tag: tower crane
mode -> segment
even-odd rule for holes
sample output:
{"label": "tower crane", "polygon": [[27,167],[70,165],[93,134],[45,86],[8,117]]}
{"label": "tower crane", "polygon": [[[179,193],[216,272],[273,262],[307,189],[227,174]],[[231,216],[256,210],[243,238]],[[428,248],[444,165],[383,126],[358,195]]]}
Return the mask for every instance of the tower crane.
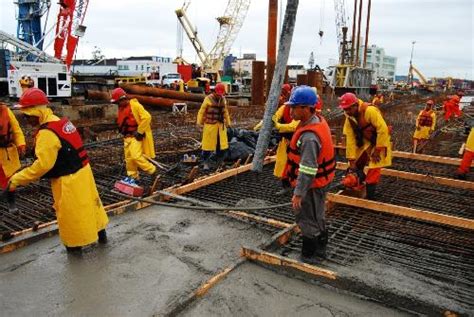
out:
{"label": "tower crane", "polygon": [[203,71],[208,74],[213,74],[218,81],[219,77],[219,71],[222,67],[224,58],[228,55],[233,44],[243,24],[250,5],[251,0],[229,0],[223,16],[216,18],[220,26],[219,33],[215,43],[208,53],[198,37],[196,28],[191,23],[186,14],[186,10],[189,4],[189,2],[179,9],[175,11],[177,17],[196,52],[201,63]]}

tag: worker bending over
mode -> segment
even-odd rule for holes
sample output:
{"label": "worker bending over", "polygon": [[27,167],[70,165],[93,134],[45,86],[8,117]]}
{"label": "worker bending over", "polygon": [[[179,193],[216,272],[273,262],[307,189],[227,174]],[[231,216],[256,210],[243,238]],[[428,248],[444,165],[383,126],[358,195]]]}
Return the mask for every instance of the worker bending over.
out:
{"label": "worker bending over", "polygon": [[118,105],[118,116],[117,121],[120,133],[124,136],[124,153],[128,178],[125,180],[134,185],[139,178],[139,169],[151,175],[156,173],[156,167],[146,158],[155,159],[155,153],[154,142],[151,127],[151,116],[138,101],[137,99],[129,99],[122,88],[113,89],[111,102]]}
{"label": "worker bending over", "polygon": [[[2,190],[6,190],[9,179],[15,172],[19,170],[21,166],[19,157],[24,155],[26,150],[25,143],[25,137],[13,112],[8,108],[6,104],[0,102],[0,185]],[[15,201],[15,191],[12,189],[5,192],[9,212],[13,213],[17,212]]]}
{"label": "worker bending over", "polygon": [[24,186],[41,178],[47,178],[51,180],[51,185],[54,202],[53,206],[56,212],[60,238],[69,252],[80,252],[81,247],[95,242],[104,243],[108,240],[105,229],[109,219],[106,214],[97,190],[87,154],[83,146],[82,140],[75,126],[66,118],[59,119],[47,106],[49,102],[44,92],[36,88],[29,88],[20,98],[18,107],[27,120],[28,124],[38,128],[35,138],[35,153],[36,159],[32,165],[14,174],[10,179],[9,186],[10,191],[20,185]]}
{"label": "worker bending over", "polygon": [[228,148],[227,131],[227,127],[230,127],[231,121],[225,96],[225,86],[223,83],[219,83],[215,86],[215,90],[204,99],[197,116],[197,124],[203,127],[201,146],[202,150],[203,170],[209,170],[209,160],[212,153],[215,152],[217,160],[220,161],[224,158],[225,152]]}
{"label": "worker bending over", "polygon": [[416,129],[413,136],[413,153],[416,153],[417,147],[419,144],[422,145],[428,140],[432,132],[434,131],[436,123],[436,114],[432,109],[434,104],[433,100],[428,100],[424,109],[420,111],[420,112],[416,120]]}
{"label": "worker bending over", "polygon": [[346,117],[343,129],[343,133],[346,138],[346,157],[349,162],[349,170],[353,171],[357,171],[359,175],[363,175],[364,166],[368,165],[368,170],[365,181],[366,185],[367,199],[375,199],[376,184],[380,182],[381,168],[386,167],[391,165],[392,152],[389,131],[386,123],[379,109],[357,98],[355,94],[351,93],[347,93],[339,98],[339,107],[343,109]]}
{"label": "worker bending over", "polygon": [[444,117],[445,120],[448,121],[452,118],[450,117],[455,117],[457,118],[461,116],[462,112],[461,112],[459,103],[462,96],[462,92],[459,92],[455,95],[451,96],[443,103]]}
{"label": "worker bending over", "polygon": [[328,238],[325,215],[325,201],[327,189],[335,174],[335,164],[334,149],[329,126],[323,117],[316,113],[315,106],[317,99],[315,92],[308,86],[299,86],[294,89],[287,104],[291,106],[291,116],[300,123],[293,135],[289,146],[288,159],[284,172],[294,190],[292,201],[296,222],[301,230],[303,242],[301,253],[301,260],[308,263],[316,262],[314,256],[325,258]]}
{"label": "worker bending over", "polygon": [[463,180],[466,180],[467,176],[467,175],[470,171],[471,165],[474,158],[474,127],[471,127],[471,129],[466,142],[464,149],[463,157],[460,165],[456,173],[456,178]]}

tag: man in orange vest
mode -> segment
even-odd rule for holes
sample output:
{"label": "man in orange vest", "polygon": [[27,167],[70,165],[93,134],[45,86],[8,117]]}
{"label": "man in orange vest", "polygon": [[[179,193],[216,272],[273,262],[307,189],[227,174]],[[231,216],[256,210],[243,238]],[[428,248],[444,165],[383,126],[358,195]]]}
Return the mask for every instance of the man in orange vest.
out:
{"label": "man in orange vest", "polygon": [[119,126],[120,133],[124,136],[124,151],[127,173],[128,177],[126,181],[132,184],[136,184],[136,182],[139,178],[139,168],[152,176],[156,172],[156,168],[147,158],[153,159],[155,156],[154,142],[151,127],[151,116],[138,101],[137,99],[129,99],[122,88],[113,89],[111,102],[118,104],[118,115],[117,122]]}
{"label": "man in orange vest", "polygon": [[292,201],[296,222],[301,230],[303,243],[301,253],[301,260],[307,263],[314,263],[318,261],[313,256],[325,258],[328,239],[325,216],[325,201],[327,188],[335,176],[335,165],[334,148],[329,127],[325,119],[315,112],[317,97],[313,89],[308,86],[299,86],[294,89],[289,100],[286,104],[291,106],[291,116],[300,122],[292,137],[289,147],[287,163],[284,172],[294,190]]}
{"label": "man in orange vest", "polygon": [[[9,179],[14,173],[20,169],[21,165],[19,157],[25,154],[25,137],[13,112],[4,103],[0,102],[0,185],[2,190],[6,189]],[[6,191],[5,197],[6,196],[9,212],[14,213],[18,211],[15,202],[15,191]]]}
{"label": "man in orange vest", "polygon": [[425,109],[420,112],[416,120],[416,129],[413,136],[413,143],[414,141],[413,149],[413,153],[416,153],[417,147],[419,143],[423,142],[427,142],[431,134],[434,130],[436,123],[436,113],[432,109],[434,104],[433,100],[428,100],[426,103]]}
{"label": "man in orange vest", "polygon": [[30,88],[24,92],[19,101],[19,109],[25,117],[28,124],[38,128],[35,138],[35,160],[31,165],[16,173],[11,177],[8,186],[10,190],[14,189],[18,186],[25,186],[42,178],[47,178],[51,180],[51,186],[54,202],[53,207],[56,212],[60,238],[66,247],[67,251],[80,253],[82,247],[96,242],[107,243],[107,237],[105,229],[108,222],[108,218],[99,196],[89,160],[81,138],[75,126],[66,118],[59,119],[48,106],[49,102],[44,92],[37,88]]}
{"label": "man in orange vest", "polygon": [[357,172],[358,175],[362,175],[365,166],[368,165],[368,171],[365,179],[366,187],[367,199],[375,199],[376,184],[380,181],[382,167],[386,167],[391,165],[392,153],[389,129],[379,109],[376,107],[357,98],[356,94],[350,93],[346,93],[339,98],[339,107],[343,109],[346,117],[343,129],[343,133],[346,138],[346,157],[349,163],[350,170]]}

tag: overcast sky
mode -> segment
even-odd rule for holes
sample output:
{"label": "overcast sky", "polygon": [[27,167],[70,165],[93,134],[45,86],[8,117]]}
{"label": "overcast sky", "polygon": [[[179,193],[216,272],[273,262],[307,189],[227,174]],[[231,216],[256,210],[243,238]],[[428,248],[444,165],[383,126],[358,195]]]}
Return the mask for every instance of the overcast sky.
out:
{"label": "overcast sky", "polygon": [[[474,0],[372,0],[371,24],[369,38],[369,45],[374,44],[384,48],[387,55],[398,57],[397,74],[406,75],[408,68],[412,41],[416,41],[414,52],[413,64],[427,77],[438,77],[451,76],[473,79],[474,31]],[[182,6],[183,0],[90,0],[87,14],[84,23],[87,27],[86,36],[80,40],[76,58],[91,58],[91,52],[96,45],[108,58],[143,55],[176,56],[176,40],[177,20],[174,10]],[[307,65],[310,53],[314,50],[316,63],[323,67],[327,67],[329,59],[337,59],[337,48],[335,24],[334,2],[327,0],[300,0],[289,63]],[[266,39],[268,0],[253,0],[242,28],[233,46],[231,53],[238,56],[244,53],[256,53],[259,60],[266,60]],[[228,1],[224,0],[192,0],[187,12],[191,22],[198,28],[198,35],[208,51],[218,35],[218,23],[214,18],[223,14]],[[0,0],[1,16],[0,29],[12,34],[16,34],[15,6],[12,0]],[[184,42],[184,58],[190,61],[196,61],[196,54],[185,35]],[[48,25],[52,25],[58,12],[57,1],[53,0]],[[352,17],[353,0],[346,0],[346,15]],[[321,42],[318,34],[320,29],[325,31]],[[279,0],[283,5],[280,12],[284,10],[285,0]],[[46,50],[52,53],[52,45]]]}

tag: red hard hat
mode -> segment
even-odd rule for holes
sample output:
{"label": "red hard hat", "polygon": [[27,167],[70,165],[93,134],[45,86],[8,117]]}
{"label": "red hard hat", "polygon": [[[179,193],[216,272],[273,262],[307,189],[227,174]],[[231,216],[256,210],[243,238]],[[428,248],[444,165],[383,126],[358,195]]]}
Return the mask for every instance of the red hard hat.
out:
{"label": "red hard hat", "polygon": [[221,83],[217,83],[214,90],[216,94],[220,96],[224,96],[226,92],[226,89],[225,84]]}
{"label": "red hard hat", "polygon": [[434,101],[430,99],[431,100],[429,100],[425,103],[428,105],[432,105],[430,106],[434,105]]}
{"label": "red hard hat", "polygon": [[283,84],[282,87],[282,92],[286,93],[288,95],[291,93],[292,87],[290,84]]}
{"label": "red hard hat", "polygon": [[22,95],[19,100],[19,105],[18,103],[17,108],[27,108],[40,105],[45,105],[49,104],[49,101],[45,93],[41,90],[37,88],[28,88]]}
{"label": "red hard hat", "polygon": [[126,96],[126,92],[121,88],[116,88],[112,91],[110,103],[115,103],[121,99],[125,98]]}
{"label": "red hard hat", "polygon": [[340,97],[339,100],[339,107],[343,109],[346,109],[358,102],[358,99],[355,94],[351,93],[346,93]]}

